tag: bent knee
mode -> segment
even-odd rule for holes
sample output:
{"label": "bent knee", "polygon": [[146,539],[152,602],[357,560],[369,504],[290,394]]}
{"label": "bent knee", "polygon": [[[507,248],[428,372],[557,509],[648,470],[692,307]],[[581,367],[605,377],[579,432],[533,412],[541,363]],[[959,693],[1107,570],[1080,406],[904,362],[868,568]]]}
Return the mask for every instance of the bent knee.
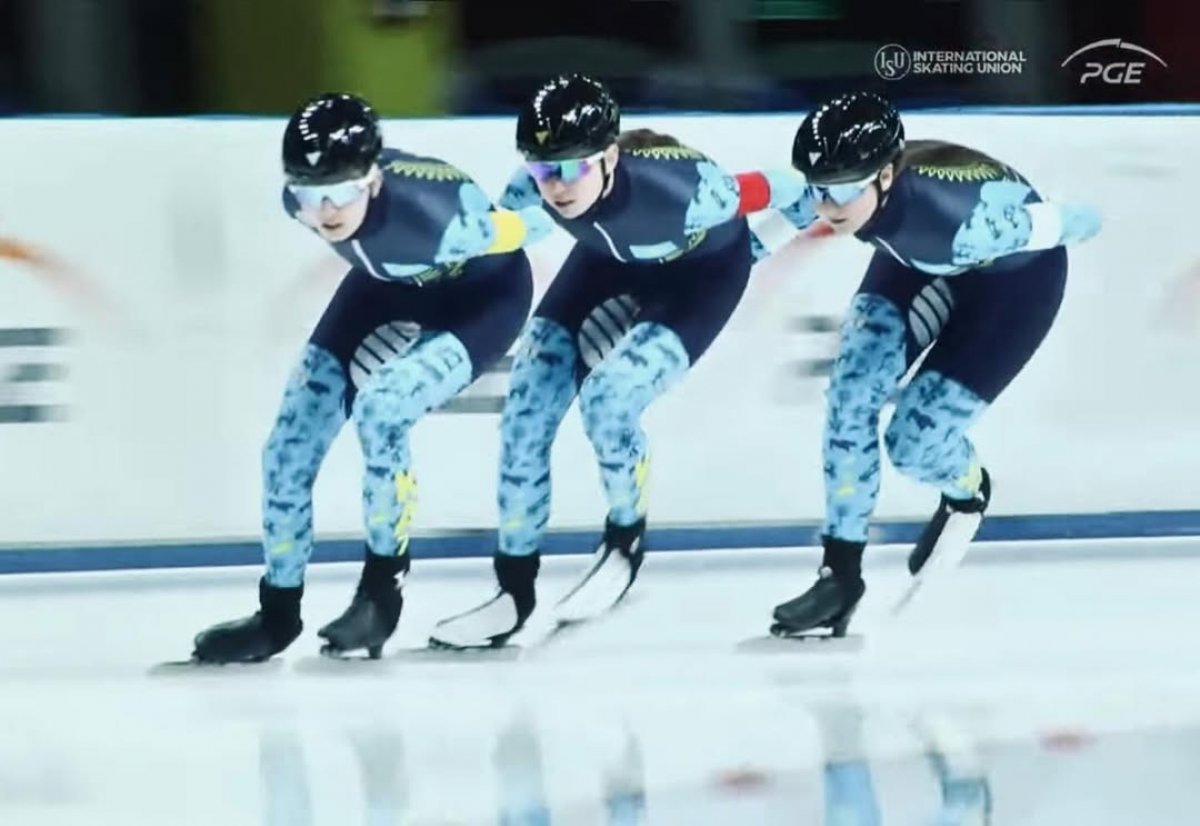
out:
{"label": "bent knee", "polygon": [[921,467],[927,450],[936,446],[935,436],[932,431],[932,422],[927,415],[917,410],[898,411],[884,433],[884,444],[891,463],[898,471],[909,472]]}
{"label": "bent knee", "polygon": [[580,412],[583,418],[585,429],[590,432],[602,422],[630,415],[637,410],[634,401],[633,382],[632,378],[606,366],[602,366],[588,375],[581,385],[579,393]]}

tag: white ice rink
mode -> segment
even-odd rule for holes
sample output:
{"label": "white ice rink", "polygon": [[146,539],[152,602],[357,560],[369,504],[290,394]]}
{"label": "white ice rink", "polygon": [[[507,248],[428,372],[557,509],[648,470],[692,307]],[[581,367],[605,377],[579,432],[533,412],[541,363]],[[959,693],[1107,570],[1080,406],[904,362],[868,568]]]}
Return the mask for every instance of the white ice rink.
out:
{"label": "white ice rink", "polygon": [[[610,618],[517,659],[394,657],[372,665],[315,660],[315,629],[343,609],[358,571],[353,565],[313,566],[305,600],[306,632],[280,661],[260,666],[152,676],[154,663],[187,655],[197,629],[254,610],[256,569],[2,577],[0,581],[0,821],[5,826],[387,824],[956,824],[1189,824],[1200,822],[1200,607],[1200,539],[979,545],[953,579],[928,593],[893,627],[872,627],[906,579],[895,549],[877,549],[867,562],[868,592],[853,629],[868,635],[858,653],[806,646],[773,653],[739,651],[738,642],[765,632],[772,606],[810,585],[817,559],[812,551],[733,551],[651,555],[630,601]],[[407,590],[407,609],[388,653],[423,643],[434,621],[485,596],[490,577],[488,560],[419,562]],[[545,602],[561,591],[582,558],[550,558],[540,584]]]}

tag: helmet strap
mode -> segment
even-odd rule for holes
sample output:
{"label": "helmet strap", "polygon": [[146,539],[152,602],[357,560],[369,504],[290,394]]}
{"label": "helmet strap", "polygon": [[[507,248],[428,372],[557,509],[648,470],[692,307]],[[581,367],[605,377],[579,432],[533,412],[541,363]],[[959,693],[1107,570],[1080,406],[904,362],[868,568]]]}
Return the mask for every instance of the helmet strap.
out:
{"label": "helmet strap", "polygon": [[[887,191],[883,189],[880,182],[881,174],[877,173],[871,184],[876,192],[877,197],[875,209],[872,214],[872,217],[883,207],[891,190],[891,186]],[[889,164],[893,166],[892,179],[892,186],[895,186],[895,179],[896,171],[894,159],[884,166],[885,169]]]}
{"label": "helmet strap", "polygon": [[872,182],[872,186],[876,190],[877,198],[877,205],[882,207],[884,200],[887,196],[887,192],[882,187],[879,181],[878,175]]}
{"label": "helmet strap", "polygon": [[608,166],[606,157],[600,158],[600,166],[602,174],[602,181],[601,198],[605,197],[609,194],[613,180],[612,173]]}

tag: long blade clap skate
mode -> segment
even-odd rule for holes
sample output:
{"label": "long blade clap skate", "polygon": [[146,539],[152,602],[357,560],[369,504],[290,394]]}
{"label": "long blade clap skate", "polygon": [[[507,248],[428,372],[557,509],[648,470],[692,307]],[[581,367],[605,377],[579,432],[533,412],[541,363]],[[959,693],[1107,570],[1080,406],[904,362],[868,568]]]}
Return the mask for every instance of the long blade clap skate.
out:
{"label": "long blade clap skate", "polygon": [[523,620],[511,595],[500,590],[493,598],[471,610],[439,622],[430,637],[429,646],[435,648],[463,650],[485,648],[497,648],[506,645],[511,637],[523,627]]}
{"label": "long blade clap skate", "polygon": [[521,630],[536,606],[535,580],[540,566],[540,555],[536,553],[522,556],[497,553],[493,556],[493,566],[499,590],[491,599],[468,611],[439,622],[428,640],[429,647],[459,650],[500,647],[506,645],[511,637]]}
{"label": "long blade clap skate", "polygon": [[392,634],[398,622],[403,602],[401,591],[397,589],[391,594],[373,597],[361,592],[356,595],[347,609],[340,617],[320,629],[317,635],[326,641],[321,650],[322,655],[334,658],[344,658],[356,652],[365,650],[370,659],[381,659],[383,645]]}
{"label": "long blade clap skate", "polygon": [[991,497],[991,483],[989,474],[983,470],[977,497],[964,501],[950,500],[943,496],[937,510],[923,531],[908,559],[908,567],[914,578],[893,607],[892,614],[896,615],[905,609],[920,591],[959,565],[965,556],[980,527]]}
{"label": "long blade clap skate", "polygon": [[866,542],[844,540],[823,534],[822,538],[823,556],[817,582],[801,595],[777,606],[774,611],[770,633],[777,637],[815,637],[827,632],[827,636],[840,638],[845,636],[851,619],[865,592],[865,585],[861,573],[861,564]]}
{"label": "long blade clap skate", "polygon": [[263,576],[259,583],[259,595],[260,609],[251,616],[218,624],[199,633],[194,640],[194,649],[190,663],[208,665],[257,663],[266,661],[283,651],[298,638],[304,627],[299,613],[304,587],[287,588],[272,586]]}
{"label": "long blade clap skate", "polygon": [[394,633],[403,609],[403,588],[410,566],[410,559],[407,553],[386,556],[373,553],[368,547],[365,552],[362,572],[351,603],[342,615],[319,630],[317,635],[326,641],[321,650],[322,655],[334,658],[343,658],[355,652],[365,650],[370,659],[381,659],[384,644]]}
{"label": "long blade clap skate", "polygon": [[572,624],[591,620],[614,608],[625,596],[636,578],[644,557],[643,540],[645,529],[645,519],[630,526],[617,526],[607,522],[604,539],[592,556],[592,563],[579,583],[566,594],[555,607],[554,616],[558,624]]}
{"label": "long blade clap skate", "polygon": [[846,636],[849,624],[865,591],[865,585],[860,578],[850,579],[837,577],[831,568],[824,566],[820,569],[818,581],[805,593],[775,608],[770,633],[776,637],[788,637],[805,638],[826,636],[832,638],[841,638]]}

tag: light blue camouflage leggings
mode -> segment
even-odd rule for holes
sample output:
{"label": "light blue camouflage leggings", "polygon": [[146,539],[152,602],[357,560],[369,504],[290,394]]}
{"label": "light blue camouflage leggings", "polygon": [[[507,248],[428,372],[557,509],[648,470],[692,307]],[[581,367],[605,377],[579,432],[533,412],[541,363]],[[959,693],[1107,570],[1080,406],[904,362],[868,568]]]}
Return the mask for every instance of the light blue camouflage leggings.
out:
{"label": "light blue camouflage leggings", "polygon": [[[867,294],[856,295],[844,325],[840,352],[832,373],[828,394],[823,456],[826,490],[826,535],[848,541],[866,541],[869,522],[874,511],[880,485],[879,427],[882,410],[897,389],[910,363],[906,357],[907,321],[889,299]],[[949,498],[968,499],[977,491],[981,471],[966,430],[986,408],[986,403],[959,382],[933,370],[921,372],[897,397],[895,412],[883,438],[894,467],[908,476],[935,486]]]}
{"label": "light blue camouflage leggings", "polygon": [[[988,267],[939,279],[903,265],[888,253],[876,252],[842,327],[839,355],[832,372],[828,394],[824,447],[827,535],[847,541],[865,541],[879,490],[880,466],[879,430],[884,406],[893,400],[896,408],[882,437],[892,463],[903,474],[929,485],[951,499],[970,499],[983,479],[981,465],[967,432],[1027,364],[1050,331],[1063,297],[1067,271],[1066,253],[1059,248],[1018,259],[1005,259]],[[909,384],[899,391],[902,378],[923,352],[925,357]]]}
{"label": "light blue camouflage leggings", "polygon": [[416,482],[410,468],[409,431],[422,416],[454,397],[472,381],[471,359],[462,343],[452,334],[443,332],[423,336],[403,355],[389,360],[374,370],[356,394],[348,417],[345,406],[348,384],[346,372],[330,352],[310,343],[288,382],[277,418],[263,451],[263,536],[268,582],[281,588],[301,585],[313,545],[312,490],[322,462],[347,418],[355,423],[365,463],[361,500],[370,552],[391,557],[407,552],[409,526],[416,502]]}
{"label": "light blue camouflage leggings", "polygon": [[585,431],[595,451],[609,508],[608,519],[618,525],[631,525],[644,515],[648,453],[647,440],[639,420],[644,409],[685,375],[690,360],[678,335],[660,323],[637,323],[577,386],[578,346],[566,329],[554,321],[536,316],[530,323],[522,349],[515,360],[502,422],[501,470],[498,503],[500,512],[499,551],[520,556],[535,552],[549,518],[551,493],[550,456],[556,432],[577,391]]}

